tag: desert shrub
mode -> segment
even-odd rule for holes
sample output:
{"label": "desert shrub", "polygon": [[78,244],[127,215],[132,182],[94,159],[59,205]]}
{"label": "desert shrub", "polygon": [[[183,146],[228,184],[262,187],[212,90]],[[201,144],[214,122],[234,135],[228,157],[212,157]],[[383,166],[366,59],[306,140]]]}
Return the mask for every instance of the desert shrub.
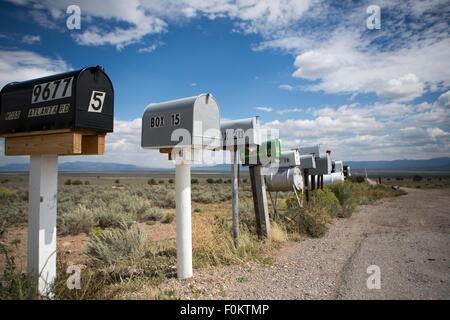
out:
{"label": "desert shrub", "polygon": [[414,175],[412,180],[416,182],[418,182],[422,181],[423,177],[419,175]]}
{"label": "desert shrub", "polygon": [[209,178],[206,180],[208,184],[210,184],[214,183],[214,179],[210,178]]}
{"label": "desert shrub", "polygon": [[167,224],[171,223],[174,220],[175,216],[173,213],[168,213],[161,222]]}
{"label": "desert shrub", "polygon": [[269,239],[270,241],[279,242],[286,242],[288,239],[288,235],[286,231],[286,229],[283,225],[276,222],[272,222],[271,225],[271,230]]}
{"label": "desert shrub", "polygon": [[348,181],[339,182],[328,185],[324,188],[333,192],[338,200],[341,207],[342,207],[342,212],[337,216],[342,217],[350,217],[355,209],[357,204],[357,199],[355,193],[355,188],[352,183]]}
{"label": "desert shrub", "polygon": [[311,207],[298,215],[297,223],[298,227],[298,231],[300,234],[304,234],[314,238],[318,238],[324,235],[328,229],[327,223],[329,219],[329,215],[324,207]]}
{"label": "desert shrub", "polygon": [[352,179],[351,180],[352,182],[361,183],[365,182],[365,180],[366,180],[364,176],[357,176]]}
{"label": "desert shrub", "polygon": [[68,288],[67,283],[68,277],[70,276],[67,272],[69,266],[68,257],[63,253],[58,253],[57,266],[57,272],[55,280],[51,290],[54,300],[111,300],[120,292],[121,288],[117,286],[113,287],[109,286],[110,278],[107,273],[99,270],[93,270],[85,266],[80,274],[80,289],[75,288],[71,289]]}
{"label": "desert shrub", "polygon": [[243,178],[243,183],[247,183],[248,179],[246,177],[244,180]]}
{"label": "desert shrub", "polygon": [[64,184],[65,185],[71,185],[72,182],[71,179],[67,179]]}
{"label": "desert shrub", "polygon": [[148,200],[145,199],[136,195],[134,195],[122,194],[117,200],[120,204],[125,212],[131,213],[134,214],[141,214],[145,212],[151,205]]}
{"label": "desert shrub", "polygon": [[87,244],[88,249],[84,254],[88,259],[89,266],[101,267],[113,265],[120,262],[133,262],[140,258],[142,258],[145,253],[145,247],[146,235],[144,230],[138,225],[134,228],[129,228],[126,224],[122,224],[117,230],[110,229],[106,231],[99,236],[94,236]]}
{"label": "desert shrub", "polygon": [[151,178],[153,179],[148,180],[148,184],[151,185],[156,185],[157,184],[155,179]]}
{"label": "desert shrub", "polygon": [[84,206],[79,205],[69,211],[67,211],[58,215],[58,225],[57,229],[61,235],[66,235],[70,234],[75,235],[83,232],[88,234],[92,228],[96,225],[96,218],[93,213]]}
{"label": "desert shrub", "polygon": [[140,221],[158,221],[162,219],[164,215],[164,213],[158,208],[153,208],[149,210],[140,217]]}
{"label": "desert shrub", "polygon": [[117,204],[106,207],[101,207],[96,209],[94,214],[96,222],[96,225],[103,229],[108,228],[116,228],[122,225],[128,226],[132,224],[135,219],[134,215],[129,212],[124,212],[121,207]]}
{"label": "desert shrub", "polygon": [[174,182],[174,180],[172,179],[170,179],[168,180],[169,184],[173,184]]}
{"label": "desert shrub", "polygon": [[324,208],[329,215],[333,217],[336,217],[342,214],[342,208],[339,201],[334,193],[330,190],[325,188],[326,189],[318,189],[313,191],[312,196],[309,203],[305,203],[308,208],[313,207],[319,207]]}
{"label": "desert shrub", "polygon": [[12,191],[5,187],[0,187],[0,199],[8,197],[13,195],[15,193],[13,192]]}
{"label": "desert shrub", "polygon": [[217,179],[215,182],[218,183],[223,183],[223,182],[222,178]]}
{"label": "desert shrub", "polygon": [[191,179],[191,184],[198,184],[199,180],[198,182],[198,179]]}
{"label": "desert shrub", "polygon": [[85,181],[84,184],[85,185],[90,185],[90,182],[89,181]]}
{"label": "desert shrub", "polygon": [[164,184],[164,180],[159,180],[158,183],[160,184]]}
{"label": "desert shrub", "polygon": [[402,177],[396,177],[396,180],[401,181],[405,179]]}
{"label": "desert shrub", "polygon": [[158,187],[153,190],[152,191],[147,193],[147,198],[152,202],[153,206],[155,206],[161,208],[174,208],[176,207],[175,200],[175,191],[172,189],[160,188]]}
{"label": "desert shrub", "polygon": [[119,178],[118,180],[117,178],[115,181],[115,184],[119,184],[120,182]]}
{"label": "desert shrub", "polygon": [[73,185],[83,185],[83,182],[80,180],[75,180],[70,183]]}
{"label": "desert shrub", "polygon": [[7,248],[0,242],[0,254],[4,255],[5,266],[2,274],[0,274],[0,300],[33,300],[38,299],[41,297],[38,291],[37,281],[35,281],[33,275],[29,274],[23,274],[15,261],[15,257],[11,254],[11,250]]}

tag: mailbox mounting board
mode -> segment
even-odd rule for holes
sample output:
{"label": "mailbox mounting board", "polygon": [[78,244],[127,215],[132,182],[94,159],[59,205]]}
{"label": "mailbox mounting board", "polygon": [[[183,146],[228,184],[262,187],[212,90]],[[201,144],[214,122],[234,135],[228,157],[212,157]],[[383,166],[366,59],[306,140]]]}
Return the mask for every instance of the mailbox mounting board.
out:
{"label": "mailbox mounting board", "polygon": [[221,142],[221,147],[224,149],[232,149],[235,145],[239,148],[248,147],[254,147],[261,144],[260,129],[260,124],[259,117],[258,116],[244,119],[234,120],[221,121],[220,125],[222,138]]}
{"label": "mailbox mounting board", "polygon": [[[147,106],[144,112],[142,120],[142,135],[141,144],[142,148],[151,149],[169,149],[179,146],[192,146],[198,148],[202,148],[208,146],[216,147],[220,145],[220,118],[219,107],[214,97],[210,94],[202,94],[197,96],[175,100],[159,103],[153,103]],[[183,130],[175,132],[178,128]],[[188,133],[187,137],[182,133]]]}
{"label": "mailbox mounting board", "polygon": [[0,134],[4,134],[63,129],[91,129],[101,132],[112,132],[114,115],[114,89],[111,81],[101,67],[87,67],[79,70],[21,82],[14,82],[6,85],[0,92]]}

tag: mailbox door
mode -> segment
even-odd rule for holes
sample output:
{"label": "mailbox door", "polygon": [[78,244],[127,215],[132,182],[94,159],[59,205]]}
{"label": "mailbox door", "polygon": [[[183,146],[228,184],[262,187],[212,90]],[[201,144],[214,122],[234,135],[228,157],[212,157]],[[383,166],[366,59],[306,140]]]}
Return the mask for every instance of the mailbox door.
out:
{"label": "mailbox door", "polygon": [[78,128],[88,128],[106,132],[113,132],[114,92],[112,84],[109,78],[100,68],[94,67],[89,68],[86,68],[81,71],[76,81],[76,113],[75,126]]}

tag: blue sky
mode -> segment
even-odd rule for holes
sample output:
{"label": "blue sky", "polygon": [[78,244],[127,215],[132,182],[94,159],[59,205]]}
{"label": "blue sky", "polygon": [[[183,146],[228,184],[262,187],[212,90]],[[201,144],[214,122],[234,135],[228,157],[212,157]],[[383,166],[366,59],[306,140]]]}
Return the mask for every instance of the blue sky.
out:
{"label": "blue sky", "polygon": [[[268,1],[244,0],[239,1],[223,0],[201,1],[194,0],[68,1],[9,0],[0,2],[0,85],[98,64],[104,67],[115,86],[115,132],[107,136],[106,154],[102,157],[63,157],[61,161],[89,160],[163,166],[171,165],[157,151],[140,150],[140,116],[148,103],[174,99],[206,92],[212,93],[220,105],[222,118],[235,119],[259,115],[265,128],[279,130],[284,149],[320,143],[323,149],[331,149],[335,159],[365,160],[422,159],[450,155],[450,123],[449,118],[450,96],[450,42],[449,33],[450,9],[448,1],[367,1],[274,0]],[[74,4],[81,8],[81,30],[70,30],[66,27],[67,7]],[[371,5],[377,5],[381,11],[380,29],[367,29],[366,20],[370,15],[365,10]],[[26,157],[6,157],[0,154],[0,165],[13,162],[26,161]],[[3,141],[0,150],[3,154]]]}

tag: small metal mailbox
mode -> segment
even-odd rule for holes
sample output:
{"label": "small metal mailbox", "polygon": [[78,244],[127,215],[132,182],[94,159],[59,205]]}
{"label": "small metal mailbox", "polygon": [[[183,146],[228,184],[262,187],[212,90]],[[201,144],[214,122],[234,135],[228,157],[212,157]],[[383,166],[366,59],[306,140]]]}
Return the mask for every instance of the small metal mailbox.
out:
{"label": "small metal mailbox", "polygon": [[344,172],[343,167],[343,162],[341,161],[332,161],[333,165],[333,172],[339,173],[343,173]]}
{"label": "small metal mailbox", "polygon": [[276,172],[272,172],[266,175],[266,180],[269,191],[292,191],[294,187],[300,192],[303,188],[303,178],[299,167],[291,167],[289,168],[282,168]]}
{"label": "small metal mailbox", "polygon": [[241,160],[243,165],[256,165],[267,164],[279,161],[281,154],[281,143],[280,139],[267,140],[269,141],[262,142],[260,146],[245,148],[240,149],[240,154]]}
{"label": "small metal mailbox", "polygon": [[222,139],[221,142],[221,148],[226,149],[233,149],[235,145],[240,149],[246,147],[255,147],[261,145],[260,123],[258,116],[244,119],[221,121],[220,126]]}
{"label": "small metal mailbox", "polygon": [[326,154],[315,159],[316,161],[316,168],[314,169],[310,169],[309,172],[310,175],[322,175],[331,174],[332,170],[332,165],[331,158],[329,153],[326,153]]}
{"label": "small metal mailbox", "polygon": [[220,133],[220,118],[219,107],[214,97],[210,94],[202,94],[197,96],[159,103],[153,103],[147,106],[142,117],[142,137],[141,142],[142,148],[155,149],[173,148],[177,146],[191,146],[195,148],[204,148],[210,146],[213,148],[219,146],[221,138]]}
{"label": "small metal mailbox", "polygon": [[320,156],[320,145],[314,145],[316,146],[304,147],[300,147],[299,150],[300,155],[314,155],[315,158],[319,158]]}
{"label": "small metal mailbox", "polygon": [[96,66],[36,79],[20,82],[13,82],[6,85],[0,92],[0,134],[6,134],[59,129],[91,129],[102,132],[112,132],[114,115],[114,91],[112,83],[102,67]]}
{"label": "small metal mailbox", "polygon": [[287,167],[291,167],[300,166],[301,162],[300,155],[297,149],[293,150],[290,150],[281,152],[280,160],[279,163],[279,167],[283,168]]}
{"label": "small metal mailbox", "polygon": [[301,155],[300,158],[300,167],[302,170],[307,169],[312,169],[316,168],[316,163],[314,155]]}
{"label": "small metal mailbox", "polygon": [[333,172],[332,174],[326,175],[323,176],[323,185],[331,184],[333,183],[340,182],[344,181],[344,177],[343,173],[337,172]]}
{"label": "small metal mailbox", "polygon": [[346,177],[350,177],[351,175],[351,173],[350,166],[346,165],[345,164],[343,168],[344,172],[344,176]]}

